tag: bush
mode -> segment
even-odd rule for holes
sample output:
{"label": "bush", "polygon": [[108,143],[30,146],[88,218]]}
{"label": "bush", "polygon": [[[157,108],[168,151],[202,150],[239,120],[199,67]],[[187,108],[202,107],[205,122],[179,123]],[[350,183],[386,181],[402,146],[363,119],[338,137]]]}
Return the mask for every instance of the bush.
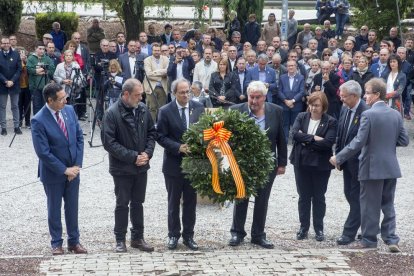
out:
{"label": "bush", "polygon": [[41,39],[45,33],[50,33],[52,29],[52,22],[59,22],[61,26],[61,30],[65,32],[69,40],[73,32],[77,31],[79,23],[79,16],[74,12],[54,12],[52,13],[40,13],[36,14],[35,19],[35,23],[36,35],[38,39]]}
{"label": "bush", "polygon": [[1,13],[0,20],[0,27],[3,35],[8,36],[17,32],[19,28],[22,13],[23,7],[22,0],[0,0],[0,9]]}

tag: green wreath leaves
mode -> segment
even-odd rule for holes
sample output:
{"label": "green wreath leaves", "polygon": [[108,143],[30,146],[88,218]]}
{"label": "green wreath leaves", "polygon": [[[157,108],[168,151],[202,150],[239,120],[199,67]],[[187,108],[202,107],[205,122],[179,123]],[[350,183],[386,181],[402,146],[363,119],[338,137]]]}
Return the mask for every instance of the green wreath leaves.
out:
{"label": "green wreath leaves", "polygon": [[212,168],[209,159],[207,158],[206,151],[209,141],[203,141],[203,130],[211,128],[214,122],[224,121],[224,127],[233,133],[228,142],[238,163],[245,184],[246,192],[246,197],[255,196],[258,189],[263,187],[267,182],[269,173],[274,169],[274,156],[270,148],[270,141],[264,132],[256,125],[254,120],[236,110],[226,110],[220,109],[211,115],[207,113],[200,116],[198,123],[192,125],[183,136],[183,142],[189,145],[191,153],[183,158],[181,166],[186,177],[201,196],[206,196],[215,202],[223,203],[227,200],[234,201],[236,194],[236,188],[230,168],[219,170],[219,175],[220,187],[224,194],[216,194],[212,188]]}

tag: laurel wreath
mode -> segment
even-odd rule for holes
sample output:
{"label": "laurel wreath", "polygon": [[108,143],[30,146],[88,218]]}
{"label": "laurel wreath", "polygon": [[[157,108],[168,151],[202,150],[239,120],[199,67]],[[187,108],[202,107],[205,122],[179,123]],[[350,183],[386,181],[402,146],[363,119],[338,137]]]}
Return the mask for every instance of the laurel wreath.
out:
{"label": "laurel wreath", "polygon": [[[263,187],[267,183],[269,174],[274,168],[274,155],[271,150],[271,144],[265,132],[256,125],[254,120],[247,115],[236,110],[226,110],[220,109],[213,113],[205,113],[200,116],[198,123],[191,125],[187,131],[183,134],[183,142],[188,144],[191,153],[184,157],[181,166],[186,177],[192,184],[201,197],[209,197],[213,202],[222,203],[226,201],[240,200],[235,198],[236,194],[236,186],[231,172],[229,168],[218,171],[220,184],[223,194],[218,194],[213,191],[212,184],[212,168],[209,160],[206,154],[207,142],[203,140],[203,130],[211,128],[214,122],[224,121],[224,127],[233,133],[228,142],[236,159],[244,181],[246,192],[246,198],[256,195],[258,189]],[[220,161],[224,158],[218,153],[216,153]]]}

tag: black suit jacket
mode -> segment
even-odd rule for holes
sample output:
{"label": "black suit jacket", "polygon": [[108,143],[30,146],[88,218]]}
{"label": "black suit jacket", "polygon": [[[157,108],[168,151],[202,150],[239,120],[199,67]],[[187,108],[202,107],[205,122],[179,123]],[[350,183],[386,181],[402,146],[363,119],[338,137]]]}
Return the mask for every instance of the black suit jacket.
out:
{"label": "black suit jacket", "polygon": [[[182,176],[181,165],[183,154],[179,152],[180,145],[183,144],[182,140],[182,136],[186,130],[182,123],[176,101],[172,101],[159,109],[158,120],[157,122],[158,142],[164,149],[162,172],[167,175],[176,176]],[[189,123],[192,124],[197,122],[200,115],[204,112],[204,108],[203,104],[191,100],[189,103]]]}
{"label": "black suit jacket", "polygon": [[[20,92],[20,86],[19,81],[22,69],[22,64],[19,53],[10,49],[7,55],[2,51],[0,51],[0,94],[12,93],[16,94]],[[13,81],[13,87],[6,87],[5,82],[7,81]]]}
{"label": "black suit jacket", "polygon": [[[370,108],[363,100],[360,100],[360,103],[357,108],[354,116],[352,121],[349,127],[348,132],[344,131],[345,121],[348,108],[344,106],[342,108],[338,122],[337,140],[335,150],[336,153],[339,153],[345,146],[351,142],[353,138],[357,135],[360,124],[361,113]],[[359,153],[352,157],[341,166],[348,166],[350,169],[350,171],[354,171],[356,174],[358,173],[359,163],[358,157]],[[343,135],[346,135],[345,141],[344,139]]]}
{"label": "black suit jacket", "polygon": [[332,147],[336,140],[337,124],[337,120],[327,114],[323,114],[319,125],[316,131],[315,135],[324,138],[322,141],[314,141],[314,135],[308,134],[307,133],[311,116],[310,112],[302,112],[297,117],[292,128],[292,132],[294,144],[290,157],[291,163],[295,166],[308,166],[315,167],[315,170],[330,170],[334,168],[330,163],[329,160],[332,155]]}
{"label": "black suit jacket", "polygon": [[245,84],[247,72],[246,70],[242,73],[244,74],[243,88],[240,84],[239,70],[238,72],[238,70],[234,70],[236,71],[232,71],[229,75],[230,87],[230,89],[237,99],[236,102],[240,102],[239,97],[241,95],[242,95],[246,96],[245,100],[242,101],[245,102],[247,101],[247,96],[245,87],[247,87],[244,84]]}
{"label": "black suit jacket", "polygon": [[[284,134],[283,127],[283,109],[276,105],[265,101],[265,125],[266,133],[271,143],[271,150],[275,155],[275,166],[283,167],[287,165],[287,145]],[[240,112],[249,114],[248,103],[242,103],[237,105],[231,106],[230,109],[234,109],[240,111]]]}
{"label": "black suit jacket", "polygon": [[[339,116],[340,109],[341,103],[338,95],[337,92],[339,88],[339,84],[340,78],[339,76],[332,72],[329,75],[329,79],[328,81],[324,83],[324,92],[327,97],[328,101],[329,104],[327,113],[332,116],[336,118],[340,117]],[[322,73],[320,73],[314,76],[314,83],[311,91],[315,91],[315,87],[319,85],[322,89]]]}

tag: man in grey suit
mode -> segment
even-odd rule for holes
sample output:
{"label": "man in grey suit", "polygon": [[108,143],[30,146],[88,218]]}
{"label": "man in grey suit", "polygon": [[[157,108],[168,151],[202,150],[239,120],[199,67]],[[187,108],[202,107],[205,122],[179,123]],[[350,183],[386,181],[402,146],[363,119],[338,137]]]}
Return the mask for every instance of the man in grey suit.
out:
{"label": "man in grey suit", "polygon": [[361,150],[358,177],[361,185],[360,194],[361,218],[362,241],[353,248],[357,249],[372,248],[377,248],[377,238],[381,209],[384,215],[381,225],[381,236],[384,242],[388,245],[391,252],[401,252],[398,246],[399,238],[395,233],[396,225],[394,203],[394,199],[396,184],[396,178],[402,177],[396,154],[396,146],[407,146],[409,143],[409,138],[406,130],[403,125],[403,121],[400,113],[393,109],[389,108],[384,101],[386,96],[386,84],[382,79],[374,78],[366,83],[364,97],[367,104],[372,107],[368,110],[363,112],[361,116],[361,121],[357,136],[343,149],[329,160],[330,162],[337,167],[343,164]]}
{"label": "man in grey suit", "polygon": [[[361,113],[369,108],[369,107],[361,98],[362,89],[358,82],[350,80],[340,86],[340,99],[344,104],[342,108],[338,122],[338,128],[335,152],[338,153],[347,145],[348,145],[357,134],[360,124]],[[350,206],[350,210],[344,226],[342,234],[337,240],[337,244],[342,245],[347,245],[354,241],[356,235],[361,223],[360,206],[360,183],[358,180],[358,168],[359,166],[358,153],[342,164],[340,168],[343,172],[344,186],[344,192],[346,199]]]}

